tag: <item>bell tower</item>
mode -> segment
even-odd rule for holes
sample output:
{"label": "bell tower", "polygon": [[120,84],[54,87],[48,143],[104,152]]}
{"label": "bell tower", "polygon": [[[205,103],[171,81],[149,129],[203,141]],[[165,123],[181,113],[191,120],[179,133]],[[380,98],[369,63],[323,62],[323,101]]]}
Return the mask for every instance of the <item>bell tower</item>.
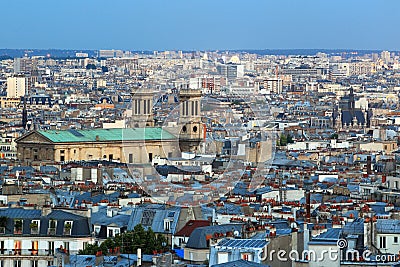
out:
{"label": "bell tower", "polygon": [[149,89],[141,88],[143,89],[135,88],[131,92],[132,100],[132,110],[131,127],[135,128],[154,127],[153,108],[153,91]]}
{"label": "bell tower", "polygon": [[181,88],[179,93],[180,105],[180,112],[179,123],[180,127],[179,138],[179,143],[181,151],[186,152],[193,152],[197,150],[200,143],[203,139],[205,130],[203,124],[201,120],[201,97],[202,95],[201,90],[194,89],[190,89],[187,87],[185,88]]}

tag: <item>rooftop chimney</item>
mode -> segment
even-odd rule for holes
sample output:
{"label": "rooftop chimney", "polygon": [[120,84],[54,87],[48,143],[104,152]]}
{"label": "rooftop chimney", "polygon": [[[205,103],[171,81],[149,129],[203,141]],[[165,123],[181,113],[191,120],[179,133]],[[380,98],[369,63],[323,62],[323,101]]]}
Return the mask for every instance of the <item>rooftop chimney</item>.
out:
{"label": "rooftop chimney", "polygon": [[372,174],[372,162],[371,157],[369,154],[367,157],[367,174],[370,175]]}
{"label": "rooftop chimney", "polygon": [[310,193],[312,186],[312,181],[310,180],[305,180],[303,181],[304,185],[304,189],[306,194],[306,221],[309,222],[310,222],[310,204],[311,200],[310,199],[311,193]]}

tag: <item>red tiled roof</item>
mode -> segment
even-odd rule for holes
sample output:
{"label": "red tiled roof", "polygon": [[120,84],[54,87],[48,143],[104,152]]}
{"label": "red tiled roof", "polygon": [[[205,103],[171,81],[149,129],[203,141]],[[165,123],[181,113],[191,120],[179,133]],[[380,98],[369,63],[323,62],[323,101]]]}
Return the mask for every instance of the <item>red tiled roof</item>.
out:
{"label": "red tiled roof", "polygon": [[210,226],[210,222],[207,220],[189,220],[184,227],[175,234],[175,236],[184,236],[189,237],[194,230],[199,227]]}

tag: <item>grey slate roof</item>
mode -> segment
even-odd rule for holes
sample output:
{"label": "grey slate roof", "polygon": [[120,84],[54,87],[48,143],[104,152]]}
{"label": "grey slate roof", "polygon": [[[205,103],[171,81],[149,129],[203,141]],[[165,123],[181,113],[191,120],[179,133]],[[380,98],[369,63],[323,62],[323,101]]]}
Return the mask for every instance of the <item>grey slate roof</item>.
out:
{"label": "grey slate roof", "polygon": [[354,116],[356,117],[358,125],[359,123],[363,124],[365,123],[365,119],[364,112],[360,110],[355,110],[353,115],[350,110],[343,110],[342,113],[342,121],[343,125],[345,122],[347,125],[352,124]]}

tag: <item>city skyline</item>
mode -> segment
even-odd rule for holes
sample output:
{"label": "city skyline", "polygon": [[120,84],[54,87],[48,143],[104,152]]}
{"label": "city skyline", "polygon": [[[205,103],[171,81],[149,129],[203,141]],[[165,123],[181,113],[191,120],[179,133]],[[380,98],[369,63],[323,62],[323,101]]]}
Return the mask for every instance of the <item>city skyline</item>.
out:
{"label": "city skyline", "polygon": [[162,1],[121,1],[112,5],[104,1],[66,2],[56,3],[48,0],[37,2],[21,1],[17,3],[9,2],[2,4],[3,15],[0,20],[3,25],[1,32],[4,37],[1,43],[0,48],[43,49],[53,48],[62,49],[112,49],[135,50],[211,50],[260,49],[350,49],[373,50],[399,50],[400,37],[394,35],[396,24],[396,7],[400,7],[400,3],[395,1],[378,2],[374,1],[346,1],[324,2],[315,0],[299,2],[295,1],[252,1],[244,3],[237,1]]}
{"label": "city skyline", "polygon": [[[344,6],[321,2],[250,2],[246,6],[222,0],[212,4],[206,0],[200,10],[196,2],[139,2],[110,4],[88,0],[79,5],[73,4],[8,4],[1,34],[0,50],[0,267],[145,266],[170,267],[196,266],[219,267],[245,266],[252,267],[328,267],[369,266],[392,267],[400,264],[400,49],[384,46],[395,45],[391,12],[376,15],[379,4],[356,7],[357,1]],[[383,46],[378,49],[288,49],[283,46],[349,46],[363,44],[367,46]],[[6,49],[1,46],[20,45],[26,49]],[[262,48],[233,49],[261,44]],[[34,49],[36,45],[52,48]]]}

